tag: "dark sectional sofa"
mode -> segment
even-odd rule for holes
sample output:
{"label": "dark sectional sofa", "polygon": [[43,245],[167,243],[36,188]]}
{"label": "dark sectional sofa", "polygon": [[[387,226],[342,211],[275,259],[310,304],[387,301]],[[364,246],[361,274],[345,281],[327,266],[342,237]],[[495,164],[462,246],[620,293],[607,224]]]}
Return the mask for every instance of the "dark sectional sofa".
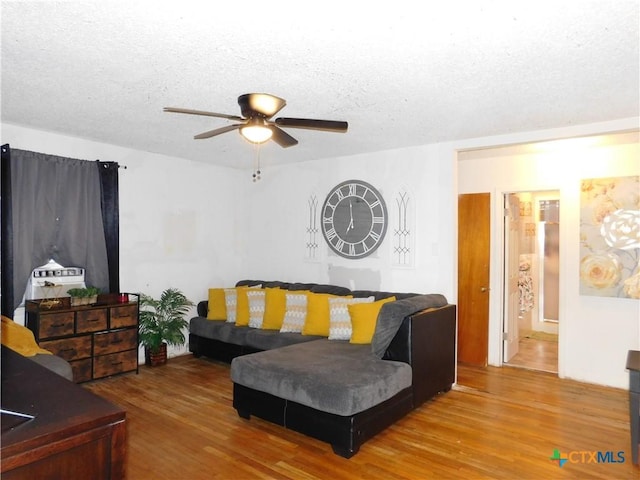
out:
{"label": "dark sectional sofa", "polygon": [[236,326],[222,321],[207,320],[207,301],[198,303],[198,316],[190,320],[189,349],[196,356],[205,356],[231,363],[231,378],[234,384],[233,406],[241,417],[248,419],[253,415],[329,443],[336,454],[348,458],[355,454],[363,443],[436,395],[451,389],[455,375],[456,309],[442,295],[361,291],[328,285],[243,280],[236,285],[255,285],[359,297],[374,296],[376,300],[394,296],[397,300],[383,305],[379,315],[372,344],[362,345],[321,337]]}

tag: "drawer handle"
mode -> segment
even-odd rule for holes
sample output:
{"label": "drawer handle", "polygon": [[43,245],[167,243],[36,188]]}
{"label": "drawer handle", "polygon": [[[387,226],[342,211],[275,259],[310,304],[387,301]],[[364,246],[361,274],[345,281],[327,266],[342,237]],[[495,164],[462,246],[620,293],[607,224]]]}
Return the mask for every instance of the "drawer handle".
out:
{"label": "drawer handle", "polygon": [[117,339],[119,340],[114,340],[110,343],[113,344],[119,344],[123,342],[123,340],[121,339]]}
{"label": "drawer handle", "polygon": [[73,348],[65,348],[60,350],[62,351],[60,352],[72,352],[76,350]]}
{"label": "drawer handle", "polygon": [[87,321],[92,322],[96,322],[102,320],[98,317],[93,318],[87,319]]}
{"label": "drawer handle", "polygon": [[54,328],[58,328],[63,327],[66,325],[63,323],[60,323],[56,324],[52,324],[53,329]]}
{"label": "drawer handle", "polygon": [[111,365],[114,366],[120,365],[124,362],[121,361],[119,362],[112,362]]}

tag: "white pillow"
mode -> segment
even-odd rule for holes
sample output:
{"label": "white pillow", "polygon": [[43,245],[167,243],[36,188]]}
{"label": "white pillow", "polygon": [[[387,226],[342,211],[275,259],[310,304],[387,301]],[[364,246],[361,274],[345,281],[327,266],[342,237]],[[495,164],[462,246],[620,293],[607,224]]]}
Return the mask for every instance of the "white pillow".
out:
{"label": "white pillow", "polygon": [[227,314],[226,323],[236,323],[237,309],[237,293],[236,288],[224,288],[225,298],[225,303]]}
{"label": "white pillow", "polygon": [[305,323],[307,311],[307,293],[286,293],[286,309],[285,314],[280,332],[285,333],[301,333]]}
{"label": "white pillow", "polygon": [[266,293],[264,289],[258,290],[250,289],[247,293],[249,305],[249,327],[254,328],[261,328],[264,320],[265,304],[265,295]]}
{"label": "white pillow", "polygon": [[348,305],[362,303],[372,303],[375,299],[373,295],[369,297],[359,298],[333,297],[329,299],[330,319],[329,340],[350,340],[352,333],[352,324],[348,309]]}

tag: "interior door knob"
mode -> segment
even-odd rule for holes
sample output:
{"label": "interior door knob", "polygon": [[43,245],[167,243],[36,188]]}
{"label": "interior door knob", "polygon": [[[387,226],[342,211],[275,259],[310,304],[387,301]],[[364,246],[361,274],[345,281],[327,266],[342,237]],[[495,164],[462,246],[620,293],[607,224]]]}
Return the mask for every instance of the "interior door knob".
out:
{"label": "interior door knob", "polygon": [[482,292],[487,292],[488,290],[488,288],[486,287],[481,287],[480,290]]}

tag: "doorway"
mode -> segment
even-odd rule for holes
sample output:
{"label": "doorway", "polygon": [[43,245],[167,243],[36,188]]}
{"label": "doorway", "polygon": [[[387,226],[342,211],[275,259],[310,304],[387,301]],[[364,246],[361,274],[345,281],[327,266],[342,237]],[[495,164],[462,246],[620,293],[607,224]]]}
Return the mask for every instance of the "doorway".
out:
{"label": "doorway", "polygon": [[504,338],[503,359],[504,365],[558,373],[559,281],[559,265],[560,253],[559,242],[560,208],[559,191],[533,191],[505,194],[505,224],[504,277],[505,307],[503,311]]}

